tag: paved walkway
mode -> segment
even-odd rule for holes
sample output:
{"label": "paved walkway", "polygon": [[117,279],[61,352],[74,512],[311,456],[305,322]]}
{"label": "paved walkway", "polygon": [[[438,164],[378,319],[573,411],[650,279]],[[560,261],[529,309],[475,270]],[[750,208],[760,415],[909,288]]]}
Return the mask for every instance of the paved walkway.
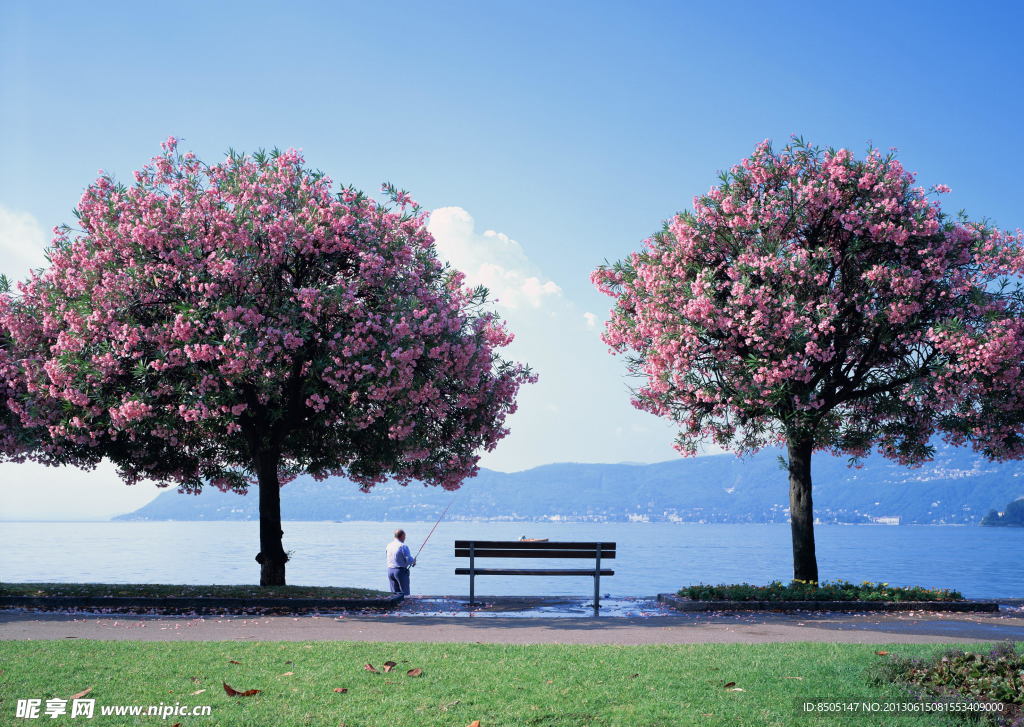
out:
{"label": "paved walkway", "polygon": [[53,613],[21,611],[0,611],[0,640],[54,640],[76,638],[112,640],[187,641],[388,641],[435,642],[613,644],[750,643],[803,641],[861,643],[963,643],[1004,640],[1024,641],[1024,608],[1012,608],[997,614],[947,614],[914,612],[905,614],[729,613],[670,614],[663,610],[639,611],[645,615],[600,616],[505,615],[504,611],[456,616],[427,615],[429,610],[410,613],[291,616],[170,616]]}

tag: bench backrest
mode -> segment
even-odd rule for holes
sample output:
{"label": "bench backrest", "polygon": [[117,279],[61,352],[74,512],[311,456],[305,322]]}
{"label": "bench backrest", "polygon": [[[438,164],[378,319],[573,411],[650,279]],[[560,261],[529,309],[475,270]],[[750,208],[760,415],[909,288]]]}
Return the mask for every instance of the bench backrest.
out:
{"label": "bench backrest", "polygon": [[582,558],[595,559],[600,551],[601,560],[615,558],[616,542],[560,542],[514,541],[455,540],[455,557],[470,557],[472,544],[472,556],[477,557],[520,558]]}

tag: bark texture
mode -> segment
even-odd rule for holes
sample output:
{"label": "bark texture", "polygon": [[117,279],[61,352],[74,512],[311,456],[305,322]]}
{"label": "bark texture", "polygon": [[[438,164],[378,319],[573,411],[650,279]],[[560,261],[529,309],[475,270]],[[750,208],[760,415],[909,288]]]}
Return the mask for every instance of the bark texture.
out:
{"label": "bark texture", "polygon": [[819,577],[815,550],[811,466],[813,444],[810,439],[792,438],[788,442],[788,464],[790,491],[790,514],[794,571],[794,579],[817,582]]}
{"label": "bark texture", "polygon": [[278,473],[278,456],[271,453],[257,457],[257,470],[259,494],[260,534],[260,551],[255,558],[261,567],[260,586],[282,586],[286,584],[285,575],[285,565],[288,559],[283,547],[283,532],[281,525],[280,484]]}

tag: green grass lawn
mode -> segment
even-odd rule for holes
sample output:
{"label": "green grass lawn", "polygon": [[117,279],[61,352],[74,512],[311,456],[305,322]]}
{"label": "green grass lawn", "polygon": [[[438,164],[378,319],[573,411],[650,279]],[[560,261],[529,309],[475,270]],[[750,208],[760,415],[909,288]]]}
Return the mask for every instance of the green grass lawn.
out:
{"label": "green grass lawn", "polygon": [[392,595],[382,591],[343,587],[297,586],[263,587],[256,585],[200,585],[144,584],[66,583],[0,583],[0,596],[81,596],[100,597],[104,596],[172,598],[176,597],[293,598],[368,598]]}
{"label": "green grass lawn", "polygon": [[[797,710],[802,700],[907,701],[895,685],[871,686],[868,679],[881,650],[905,656],[924,656],[946,648],[941,645],[761,644],[710,644],[641,646],[515,645],[327,642],[123,642],[71,641],[0,641],[0,725],[32,724],[37,721],[14,718],[18,698],[67,698],[91,686],[96,703],[95,717],[53,720],[41,715],[39,724],[147,725],[289,727],[312,725],[327,727],[465,727],[477,719],[482,727],[723,725],[922,726],[957,724],[946,717],[884,714],[805,714]],[[210,717],[100,716],[100,707],[116,705],[212,705]],[[237,690],[262,689],[254,697],[227,696],[223,682]],[[362,667],[370,662],[380,670],[389,659],[398,665],[391,673],[370,673]],[[411,668],[423,669],[421,677],[406,676]]]}

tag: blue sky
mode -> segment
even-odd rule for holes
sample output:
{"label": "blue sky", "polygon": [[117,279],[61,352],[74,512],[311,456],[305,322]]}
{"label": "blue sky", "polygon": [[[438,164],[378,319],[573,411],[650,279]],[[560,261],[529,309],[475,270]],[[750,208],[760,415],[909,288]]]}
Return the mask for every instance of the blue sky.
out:
{"label": "blue sky", "polygon": [[[72,221],[70,210],[100,167],[127,179],[172,133],[206,160],[215,160],[228,148],[299,147],[311,165],[370,192],[392,180],[437,214],[434,225],[443,254],[499,292],[499,307],[519,336],[513,353],[538,367],[543,381],[524,395],[511,435],[482,464],[510,471],[552,461],[652,461],[672,458],[672,428],[630,408],[621,365],[595,337],[611,301],[593,291],[588,273],[603,260],[621,258],[714,182],[715,172],[740,160],[764,137],[782,144],[792,132],[830,146],[898,148],[900,157],[928,185],[942,182],[954,188],[943,204],[1012,228],[1023,226],[1021,170],[1024,166],[1022,6],[995,2],[971,9],[956,3],[733,3],[721,8],[708,3],[487,2],[387,3],[31,3],[8,0],[0,6],[0,271],[19,278],[38,256],[53,224]],[[77,513],[108,513],[152,496],[152,489],[134,488],[131,503],[108,469],[89,475],[0,464],[0,517],[31,516],[59,496]],[[34,496],[9,483],[28,479]]]}

